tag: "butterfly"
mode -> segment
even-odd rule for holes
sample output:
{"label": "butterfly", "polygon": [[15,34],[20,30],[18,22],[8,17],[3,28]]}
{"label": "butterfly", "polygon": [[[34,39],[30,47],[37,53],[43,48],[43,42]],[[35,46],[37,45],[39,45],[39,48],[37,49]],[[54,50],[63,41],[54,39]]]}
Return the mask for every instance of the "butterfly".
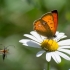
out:
{"label": "butterfly", "polygon": [[56,29],[57,31],[58,19],[58,14],[57,10],[53,10],[53,11],[47,13],[42,16],[42,17],[35,21],[34,22],[33,27],[34,25],[34,30],[39,34],[45,36],[49,38],[55,37]]}

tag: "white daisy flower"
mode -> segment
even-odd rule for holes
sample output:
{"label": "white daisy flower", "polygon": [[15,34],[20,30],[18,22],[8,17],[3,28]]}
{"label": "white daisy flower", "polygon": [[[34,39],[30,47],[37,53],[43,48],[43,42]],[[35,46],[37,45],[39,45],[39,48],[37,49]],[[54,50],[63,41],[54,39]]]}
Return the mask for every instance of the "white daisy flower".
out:
{"label": "white daisy flower", "polygon": [[21,43],[26,46],[28,46],[36,48],[42,48],[42,50],[37,53],[36,56],[36,57],[40,57],[45,51],[46,53],[46,59],[49,63],[50,62],[52,57],[53,59],[56,63],[60,63],[61,61],[61,57],[67,60],[70,60],[70,57],[67,55],[70,55],[70,49],[69,51],[70,47],[70,39],[62,40],[60,39],[63,39],[67,37],[64,33],[60,33],[57,31],[55,35],[56,35],[56,37],[52,39],[48,39],[45,37],[40,35],[35,31],[31,31],[30,34],[24,34],[24,36],[30,38],[28,39],[23,39],[19,41]]}

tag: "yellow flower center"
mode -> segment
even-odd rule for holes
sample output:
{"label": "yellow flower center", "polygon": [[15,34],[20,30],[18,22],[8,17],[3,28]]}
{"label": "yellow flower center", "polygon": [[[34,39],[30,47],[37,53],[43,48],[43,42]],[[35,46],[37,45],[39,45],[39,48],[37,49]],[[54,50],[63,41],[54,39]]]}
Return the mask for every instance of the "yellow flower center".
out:
{"label": "yellow flower center", "polygon": [[45,41],[44,39],[42,43],[41,44],[42,49],[43,49],[47,51],[56,51],[58,48],[58,44],[55,40],[47,39]]}

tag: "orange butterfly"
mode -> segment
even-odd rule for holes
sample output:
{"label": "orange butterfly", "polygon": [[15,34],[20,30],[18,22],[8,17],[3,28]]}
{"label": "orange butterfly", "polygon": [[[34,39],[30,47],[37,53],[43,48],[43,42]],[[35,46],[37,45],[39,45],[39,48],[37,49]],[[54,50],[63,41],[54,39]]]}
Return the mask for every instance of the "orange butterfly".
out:
{"label": "orange butterfly", "polygon": [[49,38],[50,38],[54,37],[57,29],[58,19],[58,14],[57,10],[54,10],[44,15],[39,19],[34,22],[34,30],[36,30],[36,32],[40,34]]}

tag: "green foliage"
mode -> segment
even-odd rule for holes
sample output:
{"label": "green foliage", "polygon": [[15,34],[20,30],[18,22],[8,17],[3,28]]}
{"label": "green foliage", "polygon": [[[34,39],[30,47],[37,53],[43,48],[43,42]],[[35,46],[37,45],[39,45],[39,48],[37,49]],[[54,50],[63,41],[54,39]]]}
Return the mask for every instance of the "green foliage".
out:
{"label": "green foliage", "polygon": [[[0,56],[0,70],[42,70],[47,67],[45,64],[46,62],[44,54],[42,57],[38,58],[36,58],[36,54],[39,50],[34,48],[26,47],[19,43],[19,40],[23,38],[23,34],[27,33],[27,34],[31,31],[33,30],[33,23],[36,19],[40,18],[43,14],[55,9],[59,10],[58,11],[58,30],[62,32],[63,31],[67,34],[70,39],[70,1],[68,0],[0,0],[0,43],[4,45],[5,46],[12,45],[16,46],[14,47],[8,47],[9,49],[10,54],[8,54],[4,62],[2,59],[2,56]],[[51,67],[53,67],[57,69],[55,70],[66,70],[70,69],[70,62],[66,62],[64,59],[59,65],[53,62],[53,66],[51,63]],[[1,47],[0,48],[3,48],[3,46]]]}

